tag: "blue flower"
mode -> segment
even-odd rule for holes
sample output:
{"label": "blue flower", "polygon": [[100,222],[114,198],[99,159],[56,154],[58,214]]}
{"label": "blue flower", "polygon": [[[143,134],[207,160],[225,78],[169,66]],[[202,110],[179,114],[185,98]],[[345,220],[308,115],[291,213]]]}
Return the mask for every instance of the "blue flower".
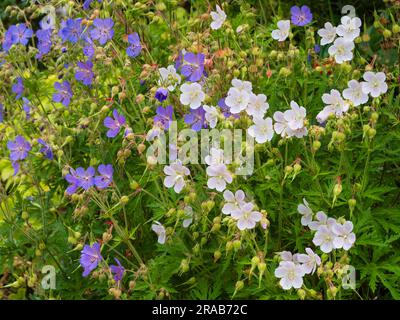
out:
{"label": "blue flower", "polygon": [[57,82],[54,84],[54,88],[59,92],[54,93],[53,96],[53,101],[56,102],[61,102],[66,108],[70,103],[70,101],[73,95],[73,94],[69,81],[65,81],[62,83]]}
{"label": "blue flower", "polygon": [[26,46],[29,40],[33,35],[33,31],[31,29],[27,28],[25,24],[18,24],[16,25],[11,25],[7,31],[6,30],[5,37],[3,43],[3,48],[6,52],[7,51],[11,48],[12,45],[20,43],[21,44],[25,46]]}
{"label": "blue flower", "polygon": [[101,248],[99,243],[95,243],[91,246],[87,245],[86,244],[81,252],[80,263],[83,268],[84,268],[83,277],[87,277],[90,273],[92,271],[97,268],[99,262],[103,259],[101,255]]}
{"label": "blue flower", "polygon": [[20,99],[24,91],[23,79],[20,77],[17,78],[17,83],[12,86],[12,92],[16,94],[16,99]]}
{"label": "blue flower", "polygon": [[39,138],[38,140],[37,138],[38,143],[42,145],[43,146],[40,150],[40,152],[44,154],[47,159],[53,160],[54,157],[51,148],[43,139]]}
{"label": "blue flower", "polygon": [[51,49],[52,44],[51,37],[52,33],[52,29],[41,29],[36,32],[36,37],[38,38],[38,42],[37,47],[39,51],[39,52],[36,56],[37,59],[41,59],[44,55],[49,53]]}
{"label": "blue flower", "polygon": [[111,271],[114,275],[114,277],[113,277],[116,282],[121,281],[123,277],[125,270],[125,268],[121,265],[120,261],[116,258],[113,259],[117,262],[117,265],[110,265],[110,269]]}
{"label": "blue flower", "polygon": [[31,119],[30,118],[31,104],[31,102],[26,98],[24,97],[22,98],[23,102],[23,109],[26,115],[27,120]]}
{"label": "blue flower", "polygon": [[203,127],[204,126],[205,128],[205,113],[204,108],[200,107],[196,109],[190,109],[190,114],[185,115],[184,118],[184,122],[187,124],[192,124],[191,128],[195,131],[200,131]]}
{"label": "blue flower", "polygon": [[104,45],[107,41],[112,39],[114,34],[114,30],[113,29],[114,23],[112,19],[108,18],[104,19],[103,19],[98,18],[94,19],[93,24],[94,28],[90,31],[90,34],[93,40],[98,40],[101,45]]}
{"label": "blue flower", "polygon": [[59,32],[59,36],[61,37],[63,42],[64,42],[68,41],[74,44],[78,42],[78,41],[81,37],[84,30],[84,29],[81,23],[82,23],[82,19],[80,18],[74,19],[70,18],[61,23],[61,28]]}
{"label": "blue flower", "polygon": [[130,57],[137,57],[140,53],[142,48],[141,45],[139,36],[135,31],[135,33],[128,35],[128,41],[130,45],[126,50],[127,55]]}
{"label": "blue flower", "polygon": [[86,62],[78,62],[77,64],[79,68],[76,72],[75,74],[75,78],[79,81],[81,81],[84,85],[88,85],[88,86],[92,84],[94,78],[94,74],[92,68],[93,68],[93,64],[90,60]]}
{"label": "blue flower", "polygon": [[160,87],[162,88],[158,88],[155,94],[155,98],[160,102],[162,102],[167,99],[168,95],[168,90],[166,88]]}

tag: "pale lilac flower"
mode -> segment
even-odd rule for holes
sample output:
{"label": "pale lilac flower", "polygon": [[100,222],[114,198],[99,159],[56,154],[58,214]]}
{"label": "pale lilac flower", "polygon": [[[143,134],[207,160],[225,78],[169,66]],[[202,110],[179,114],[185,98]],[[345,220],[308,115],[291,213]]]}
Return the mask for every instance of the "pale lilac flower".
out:
{"label": "pale lilac flower", "polygon": [[304,270],[301,265],[296,264],[291,261],[281,261],[278,267],[274,273],[277,278],[281,278],[280,282],[279,282],[281,286],[284,290],[288,290],[292,288],[298,289],[302,287],[303,283]]}
{"label": "pale lilac flower", "polygon": [[364,93],[362,87],[362,83],[361,83],[356,80],[350,80],[348,83],[348,88],[346,88],[343,92],[343,97],[346,99],[350,100],[354,106],[358,106],[364,104],[368,102],[368,94]]}
{"label": "pale lilac flower", "polygon": [[369,71],[364,73],[363,77],[365,81],[366,82],[362,82],[362,89],[365,94],[369,94],[374,98],[378,97],[382,94],[386,93],[388,89],[388,87],[385,81],[386,77],[385,73],[381,72],[376,73]]}
{"label": "pale lilac flower", "polygon": [[235,114],[239,113],[247,108],[249,101],[250,98],[249,93],[244,90],[240,90],[234,87],[231,87],[228,92],[228,94],[226,98],[225,99],[225,104],[230,108],[230,112],[234,114]]}
{"label": "pale lilac flower", "polygon": [[341,23],[336,29],[337,34],[341,37],[342,37],[347,41],[352,41],[360,35],[360,30],[362,23],[360,18],[356,17],[343,16],[341,19]]}
{"label": "pale lilac flower", "polygon": [[266,112],[269,108],[269,104],[268,104],[266,95],[262,94],[254,95],[256,94],[251,93],[249,98],[249,102],[247,107],[246,110],[247,114],[254,117],[264,118],[264,116]]}
{"label": "pale lilac flower", "polygon": [[95,184],[97,188],[102,189],[106,188],[111,184],[113,177],[113,168],[111,164],[107,164],[107,165],[102,164],[98,166],[98,171],[100,175],[95,176],[94,180],[94,184]]}
{"label": "pale lilac flower", "polygon": [[256,225],[256,223],[260,221],[262,219],[262,215],[260,212],[256,211],[253,210],[254,206],[254,204],[250,202],[247,203],[243,202],[244,203],[240,203],[239,207],[231,212],[231,216],[236,220],[237,220],[237,226],[239,230],[253,229]]}
{"label": "pale lilac flower", "polygon": [[333,26],[330,22],[326,22],[324,25],[324,28],[318,30],[318,34],[321,38],[321,45],[324,45],[332,43],[335,40],[336,36],[336,27]]}
{"label": "pale lilac flower", "polygon": [[309,205],[305,198],[303,198],[303,203],[305,204],[299,204],[297,208],[297,210],[302,216],[301,220],[301,224],[304,226],[308,226],[312,220],[312,217],[313,213],[309,206]]}
{"label": "pale lilac flower", "polygon": [[285,39],[289,36],[290,28],[290,20],[281,20],[277,22],[278,29],[272,31],[272,38],[281,42],[287,40]]}
{"label": "pale lilac flower", "polygon": [[170,92],[174,91],[175,87],[181,83],[181,77],[177,72],[174,66],[172,65],[171,65],[166,68],[160,68],[159,71],[160,75],[160,79],[158,80],[158,84],[161,86],[165,86]]}
{"label": "pale lilac flower", "polygon": [[318,211],[316,214],[316,219],[318,220],[312,221],[308,224],[308,226],[309,228],[314,231],[319,230],[320,227],[323,226],[327,226],[330,230],[332,227],[336,222],[336,220],[332,218],[328,218],[328,216],[322,211]]}
{"label": "pale lilac flower", "polygon": [[333,243],[335,248],[338,249],[342,248],[347,251],[348,250],[352,247],[356,239],[356,235],[352,232],[353,228],[353,223],[349,221],[347,221],[342,224],[338,223],[337,223],[332,226],[332,230],[335,236]]}
{"label": "pale lilac flower", "polygon": [[219,5],[216,5],[216,13],[215,11],[211,11],[210,14],[213,21],[212,21],[211,25],[211,29],[215,30],[220,29],[226,19],[227,16],[226,16],[225,12],[221,9]]}
{"label": "pale lilac flower", "polygon": [[240,206],[240,205],[244,204],[245,194],[242,190],[237,190],[234,195],[230,190],[225,190],[223,194],[224,199],[226,202],[222,208],[222,212],[227,215],[230,215],[234,210],[238,210]]}
{"label": "pale lilac flower", "polygon": [[232,183],[233,179],[232,175],[227,168],[225,164],[215,164],[217,165],[212,165],[208,167],[207,166],[206,172],[209,177],[207,182],[207,186],[211,189],[215,189],[220,192],[224,191],[226,187],[226,183]]}
{"label": "pale lilac flower", "polygon": [[349,107],[349,105],[342,97],[339,91],[335,89],[332,89],[329,94],[323,94],[322,99],[323,102],[327,105],[316,117],[319,123],[322,123],[326,121],[331,114],[335,115],[337,117],[342,117],[344,113],[348,111]]}
{"label": "pale lilac flower", "polygon": [[152,223],[151,229],[157,234],[158,238],[158,243],[163,244],[165,243],[166,239],[166,232],[165,228],[160,222],[156,221],[153,225]]}
{"label": "pale lilac flower", "polygon": [[95,18],[93,22],[93,29],[91,29],[90,34],[92,39],[94,40],[98,40],[100,45],[104,45],[107,41],[112,39],[114,34],[114,28],[113,30],[114,23],[112,19],[110,18],[100,19],[102,18]]}
{"label": "pale lilac flower", "polygon": [[190,106],[191,109],[196,109],[200,107],[205,98],[205,94],[202,89],[201,85],[197,83],[184,83],[180,88],[181,92],[180,99],[180,101],[183,105]]}
{"label": "pale lilac flower", "polygon": [[255,138],[256,142],[260,143],[264,143],[272,140],[274,134],[273,123],[272,125],[272,120],[269,116],[265,119],[254,117],[253,119],[254,125],[250,126],[248,130],[249,135]]}
{"label": "pale lilac flower", "polygon": [[172,164],[169,166],[165,166],[163,171],[167,175],[164,180],[164,185],[168,188],[172,188],[173,186],[175,193],[180,193],[185,185],[185,177],[189,175],[190,175],[190,170],[186,167],[182,165],[181,161],[178,160],[177,162]]}
{"label": "pale lilac flower", "polygon": [[319,246],[321,250],[325,253],[330,253],[334,248],[334,241],[336,236],[328,226],[323,225],[318,228],[318,229],[314,236],[313,240],[312,240],[315,245]]}
{"label": "pale lilac flower", "polygon": [[334,41],[333,45],[329,47],[328,52],[329,54],[335,58],[336,63],[340,64],[346,61],[351,61],[353,58],[353,53],[352,51],[355,47],[354,42],[345,39],[341,37],[339,37]]}
{"label": "pale lilac flower", "polygon": [[203,108],[205,112],[205,118],[206,120],[209,124],[210,128],[215,128],[217,124],[219,116],[219,113],[216,107],[213,106],[203,105]]}
{"label": "pale lilac flower", "polygon": [[306,248],[305,250],[307,254],[298,254],[297,258],[303,269],[305,274],[313,274],[318,266],[321,264],[321,260],[319,256],[313,252],[314,251],[310,248]]}

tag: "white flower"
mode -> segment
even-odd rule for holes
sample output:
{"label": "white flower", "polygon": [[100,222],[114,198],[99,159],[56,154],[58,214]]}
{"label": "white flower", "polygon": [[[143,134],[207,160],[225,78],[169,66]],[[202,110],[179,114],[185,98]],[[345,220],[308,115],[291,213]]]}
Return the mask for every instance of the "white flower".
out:
{"label": "white flower", "polygon": [[298,257],[298,261],[300,262],[305,274],[313,274],[315,271],[317,266],[321,265],[321,260],[319,256],[313,252],[313,250],[309,248],[306,248],[305,250],[307,254],[299,254]]}
{"label": "white flower", "polygon": [[234,195],[231,191],[225,190],[223,194],[223,196],[226,202],[222,208],[222,212],[227,215],[229,215],[235,210],[239,209],[240,205],[244,204],[245,194],[242,190],[237,190]]}
{"label": "white flower", "polygon": [[226,183],[230,184],[233,180],[232,175],[228,170],[225,164],[215,164],[217,165],[212,165],[208,167],[207,166],[206,172],[209,177],[210,177],[207,182],[207,186],[211,189],[215,189],[220,192],[224,191],[226,187]]}
{"label": "white flower", "polygon": [[253,118],[254,125],[253,125],[248,128],[248,132],[250,136],[254,137],[257,142],[260,143],[264,143],[267,141],[271,141],[273,137],[274,133],[273,124],[272,125],[272,120],[269,116],[265,119],[264,119],[257,117]]}
{"label": "white flower", "polygon": [[158,243],[163,244],[165,243],[166,237],[166,231],[164,227],[160,222],[156,221],[153,225],[152,223],[151,229],[157,234],[158,238]]}
{"label": "white flower", "polygon": [[321,251],[325,252],[323,253],[328,253],[332,251],[334,247],[334,243],[335,235],[331,230],[331,229],[324,225],[319,227],[317,232],[315,234],[313,240],[312,240],[315,245],[320,246]]}
{"label": "white flower", "polygon": [[276,133],[281,135],[282,137],[283,138],[289,135],[287,132],[291,130],[288,128],[288,125],[283,112],[278,111],[276,112],[275,112],[273,117],[275,121],[274,128],[274,129]]}
{"label": "white flower", "polygon": [[288,290],[292,288],[299,289],[303,285],[303,281],[304,271],[301,265],[296,264],[291,261],[281,261],[278,267],[275,271],[275,275],[277,278],[281,278],[280,282],[279,282],[281,286],[284,290]]}
{"label": "white flower", "polygon": [[240,90],[234,87],[231,87],[228,92],[228,94],[225,100],[225,104],[230,108],[230,112],[235,114],[240,112],[246,109],[247,106],[249,101],[249,94],[244,90]]}
{"label": "white flower", "polygon": [[216,12],[212,11],[210,13],[211,17],[213,20],[211,24],[211,28],[214,30],[216,30],[220,28],[223,24],[227,17],[225,13],[220,7],[219,5],[216,5]]}
{"label": "white flower", "polygon": [[256,222],[260,221],[262,217],[261,213],[257,211],[253,211],[254,205],[254,204],[250,202],[248,203],[241,203],[237,209],[236,209],[231,212],[231,216],[236,220],[237,220],[237,226],[239,230],[252,229],[256,226]]}
{"label": "white flower", "polygon": [[196,109],[200,107],[205,98],[205,94],[202,90],[202,88],[200,84],[196,83],[184,83],[180,88],[181,92],[182,92],[180,96],[180,102],[184,105],[189,105],[191,109]]}
{"label": "white flower", "polygon": [[382,94],[386,93],[388,89],[388,87],[385,81],[386,77],[385,73],[381,72],[376,73],[368,71],[364,73],[363,77],[366,82],[362,82],[362,89],[365,94],[369,94],[374,98],[379,96]]}
{"label": "white flower", "polygon": [[308,225],[309,228],[314,231],[319,230],[320,227],[325,226],[331,229],[332,227],[336,222],[336,220],[332,218],[328,218],[326,214],[322,211],[318,211],[316,214],[316,216],[317,220],[315,221],[310,222]]}
{"label": "white flower", "polygon": [[355,46],[353,42],[340,37],[335,40],[333,45],[329,47],[328,52],[330,55],[334,57],[336,62],[340,64],[346,61],[351,61],[353,58],[353,54],[352,50],[353,50]]}
{"label": "white flower", "polygon": [[158,84],[165,87],[171,92],[175,89],[176,85],[181,83],[181,77],[177,72],[174,66],[172,65],[171,65],[166,68],[160,68],[159,71],[160,75],[160,79],[158,80]]}
{"label": "white flower", "polygon": [[302,216],[301,220],[301,224],[304,226],[308,226],[309,224],[312,220],[312,216],[313,212],[312,211],[309,207],[309,205],[305,198],[303,198],[303,203],[305,204],[299,204],[297,208],[297,210]]}
{"label": "white flower", "polygon": [[269,108],[269,104],[266,102],[267,98],[266,95],[262,94],[254,95],[256,94],[251,93],[249,98],[249,102],[246,111],[248,115],[255,117],[263,118],[266,112]]}
{"label": "white flower", "polygon": [[216,107],[213,106],[203,105],[203,109],[205,110],[205,118],[208,123],[209,123],[210,127],[211,128],[215,128],[218,120],[219,114],[219,113]]}
{"label": "white flower", "polygon": [[297,264],[298,262],[298,254],[293,254],[289,251],[283,251],[279,253],[282,262],[283,261],[291,261]]}
{"label": "white flower", "polygon": [[362,84],[356,80],[350,80],[348,83],[348,88],[346,88],[343,92],[343,97],[346,99],[350,100],[353,104],[354,106],[358,106],[367,102],[368,102],[368,94],[364,93],[362,89]]}
{"label": "white flower", "polygon": [[179,194],[185,185],[185,181],[184,178],[190,174],[190,172],[188,168],[182,165],[182,163],[178,160],[177,162],[172,164],[169,166],[165,166],[164,169],[164,173],[167,175],[164,180],[164,185],[168,188],[174,187],[174,191]]}
{"label": "white flower", "polygon": [[360,28],[362,24],[360,18],[356,17],[352,18],[348,16],[343,16],[341,19],[341,23],[336,29],[337,34],[341,37],[342,37],[347,41],[352,41],[360,35]]}
{"label": "white flower", "polygon": [[[283,137],[291,137],[296,136],[294,137],[300,138],[307,135],[307,129],[304,125],[304,121],[306,113],[305,107],[300,107],[292,100],[291,105],[292,109],[288,110],[283,113],[279,111],[275,112],[273,117],[275,121],[274,128],[275,132]],[[299,127],[299,128],[294,130],[291,128],[296,128]]]}
{"label": "white flower", "polygon": [[244,91],[250,95],[252,92],[252,83],[249,81],[245,81],[235,78],[231,81],[232,86],[240,91]]}
{"label": "white flower", "polygon": [[327,106],[318,114],[316,118],[317,118],[318,122],[322,123],[326,121],[331,114],[333,114],[337,117],[342,117],[343,113],[347,112],[349,108],[349,104],[343,99],[339,91],[335,89],[331,89],[330,94],[323,94],[322,99],[322,100]]}
{"label": "white flower", "polygon": [[223,164],[224,162],[224,151],[221,149],[217,149],[219,148],[212,147],[210,150],[210,154],[205,157],[205,163],[210,166],[213,165],[219,164]]}
{"label": "white flower", "polygon": [[341,224],[337,223],[332,226],[332,230],[335,236],[333,243],[335,248],[337,249],[342,248],[347,251],[348,250],[352,247],[356,239],[356,235],[352,232],[353,228],[353,223],[349,221],[347,221],[343,224]]}
{"label": "white flower", "polygon": [[336,37],[336,27],[333,26],[330,22],[326,22],[324,25],[324,28],[318,30],[318,34],[321,38],[321,45],[325,45],[333,42]]}
{"label": "white flower", "polygon": [[304,128],[304,123],[306,116],[306,109],[303,107],[298,105],[295,101],[291,101],[290,105],[291,109],[284,112],[284,117],[287,122],[288,127],[293,131]]}
{"label": "white flower", "polygon": [[183,227],[186,228],[193,222],[193,210],[191,206],[185,206],[184,209],[185,214],[185,218],[183,222]]}
{"label": "white flower", "polygon": [[290,20],[281,20],[279,21],[278,21],[277,25],[279,29],[273,30],[271,34],[273,39],[280,41],[285,41],[288,36],[289,36],[290,28]]}

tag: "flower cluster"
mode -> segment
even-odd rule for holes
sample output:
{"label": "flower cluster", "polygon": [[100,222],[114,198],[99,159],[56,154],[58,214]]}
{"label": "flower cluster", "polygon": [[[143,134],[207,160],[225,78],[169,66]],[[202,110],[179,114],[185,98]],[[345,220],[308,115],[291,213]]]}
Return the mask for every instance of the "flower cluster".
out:
{"label": "flower cluster", "polygon": [[72,168],[70,168],[70,173],[66,174],[64,178],[70,184],[66,190],[66,193],[70,195],[76,192],[80,188],[87,190],[94,186],[100,189],[104,189],[108,187],[112,183],[113,179],[113,174],[114,170],[111,164],[106,165],[102,164],[97,167],[98,174],[97,176],[94,167],[89,167],[85,170],[84,168],[80,167],[75,170]]}

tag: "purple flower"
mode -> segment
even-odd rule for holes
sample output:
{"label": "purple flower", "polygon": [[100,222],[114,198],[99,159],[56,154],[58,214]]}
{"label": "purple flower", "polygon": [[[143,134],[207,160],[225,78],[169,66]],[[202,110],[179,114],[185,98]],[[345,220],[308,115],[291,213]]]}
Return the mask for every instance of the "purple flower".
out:
{"label": "purple flower", "polygon": [[103,258],[102,258],[100,250],[101,250],[100,244],[96,242],[92,246],[92,247],[86,244],[81,252],[80,263],[83,268],[84,268],[83,277],[87,277],[90,273],[92,271],[97,268],[97,267],[99,263]]}
{"label": "purple flower", "polygon": [[7,148],[11,151],[10,155],[10,159],[13,161],[23,160],[27,157],[28,153],[31,149],[31,146],[29,142],[23,137],[19,135],[18,135],[14,141],[8,141],[7,144]]}
{"label": "purple flower", "polygon": [[4,120],[4,108],[3,104],[0,103],[0,122],[1,124]]}
{"label": "purple flower", "polygon": [[318,54],[319,52],[320,54],[321,49],[320,45],[316,44],[314,47],[314,52]]}
{"label": "purple flower", "polygon": [[99,175],[95,177],[95,184],[99,189],[103,189],[108,187],[111,183],[113,178],[113,168],[111,164],[105,165],[101,164],[98,168]]}
{"label": "purple flower", "polygon": [[12,161],[12,166],[14,170],[14,176],[17,175],[18,171],[19,173],[20,167],[20,163],[17,161]]}
{"label": "purple flower", "polygon": [[292,23],[297,26],[304,26],[308,24],[312,21],[313,16],[309,7],[305,5],[304,4],[301,8],[297,6],[293,6],[290,11],[292,15],[291,18]]}
{"label": "purple flower", "polygon": [[83,52],[85,56],[86,56],[90,59],[93,58],[93,57],[95,53],[95,49],[93,45],[91,44],[86,45],[83,49]]}
{"label": "purple flower", "polygon": [[198,81],[200,80],[202,76],[204,71],[204,67],[205,55],[201,53],[196,54],[189,52],[184,54],[183,59],[183,63],[181,67],[181,74],[186,77],[187,80],[193,82]]}
{"label": "purple flower", "polygon": [[94,185],[94,180],[95,170],[93,167],[89,167],[86,171],[84,168],[80,167],[76,169],[76,173],[78,177],[79,183],[79,187],[81,187],[85,190],[87,190]]}
{"label": "purple flower", "polygon": [[239,114],[233,114],[230,112],[230,108],[225,104],[225,98],[221,98],[218,102],[218,106],[220,107],[222,112],[226,119],[232,116],[235,118],[239,118]]}
{"label": "purple flower", "polygon": [[41,29],[36,32],[36,37],[38,38],[38,42],[37,47],[39,51],[39,52],[36,56],[37,59],[41,59],[44,55],[49,53],[51,49],[52,43],[51,41],[52,29]]}
{"label": "purple flower", "polygon": [[27,120],[31,119],[30,118],[31,104],[29,100],[26,98],[24,97],[22,98],[23,102],[23,109],[26,115]]}
{"label": "purple flower", "polygon": [[167,99],[168,95],[168,90],[166,88],[160,87],[162,88],[158,88],[155,94],[155,98],[160,102],[161,102]]}
{"label": "purple flower", "polygon": [[88,85],[88,86],[92,84],[94,78],[94,74],[92,68],[93,68],[93,64],[90,60],[86,62],[78,62],[77,64],[79,68],[76,72],[75,74],[75,78],[79,81],[81,81],[84,85]]}
{"label": "purple flower", "polygon": [[89,32],[93,40],[98,40],[101,45],[104,45],[107,41],[112,39],[114,34],[114,30],[113,29],[114,23],[112,19],[108,18],[104,19],[96,18],[93,22],[93,23],[94,28]]}
{"label": "purple flower", "polygon": [[17,78],[17,83],[12,86],[12,92],[16,94],[16,99],[20,99],[24,91],[23,79],[20,77]]}
{"label": "purple flower", "polygon": [[123,126],[124,125],[126,121],[125,117],[121,114],[120,115],[116,109],[113,110],[113,115],[114,119],[110,117],[106,117],[104,120],[104,126],[108,128],[110,128],[109,129],[106,134],[108,138],[113,138],[119,133],[121,126]]}
{"label": "purple flower", "polygon": [[117,262],[117,265],[110,265],[110,269],[111,271],[114,275],[114,277],[113,277],[116,282],[121,281],[123,277],[125,270],[125,268],[121,265],[120,261],[116,258],[113,259]]}
{"label": "purple flower", "polygon": [[205,113],[204,108],[200,107],[196,109],[190,109],[190,114],[185,115],[184,118],[184,122],[187,124],[192,124],[191,128],[196,131],[200,131],[205,125]]}
{"label": "purple flower", "polygon": [[61,27],[59,32],[59,36],[61,37],[63,42],[64,42],[68,41],[74,44],[78,42],[78,41],[82,35],[84,29],[81,23],[83,19],[79,18],[75,19],[70,18],[65,21],[65,20],[61,23]]}
{"label": "purple flower", "polygon": [[157,123],[167,130],[168,129],[173,116],[173,107],[169,105],[170,106],[168,106],[164,108],[161,106],[158,107],[156,111],[157,115],[154,118],[154,123],[157,124]]}
{"label": "purple flower", "polygon": [[65,179],[70,185],[67,187],[66,192],[66,193],[70,195],[76,192],[76,191],[79,187],[80,182],[80,178],[77,173],[73,168],[70,168],[70,173],[66,174]]}
{"label": "purple flower", "polygon": [[139,35],[135,32],[135,33],[128,35],[128,42],[130,45],[126,50],[127,55],[134,58],[138,56],[140,54],[142,47],[140,41]]}
{"label": "purple flower", "polygon": [[70,103],[71,99],[73,95],[70,84],[67,80],[62,83],[57,82],[54,84],[54,88],[59,92],[54,93],[53,96],[53,101],[56,102],[61,102],[66,108]]}
{"label": "purple flower", "polygon": [[[83,9],[85,10],[89,9],[90,6],[93,1],[94,0],[85,0],[83,4]],[[102,1],[103,0],[98,0],[98,3],[101,3]]]}
{"label": "purple flower", "polygon": [[7,51],[11,48],[12,45],[20,43],[21,44],[25,46],[33,35],[33,31],[31,29],[27,28],[25,24],[18,24],[16,25],[11,25],[7,31],[3,42],[3,48],[6,52]]}
{"label": "purple flower", "polygon": [[40,150],[40,152],[44,154],[47,159],[53,160],[54,157],[51,148],[43,139],[39,138],[38,140],[37,138],[38,143],[42,145],[43,146]]}

